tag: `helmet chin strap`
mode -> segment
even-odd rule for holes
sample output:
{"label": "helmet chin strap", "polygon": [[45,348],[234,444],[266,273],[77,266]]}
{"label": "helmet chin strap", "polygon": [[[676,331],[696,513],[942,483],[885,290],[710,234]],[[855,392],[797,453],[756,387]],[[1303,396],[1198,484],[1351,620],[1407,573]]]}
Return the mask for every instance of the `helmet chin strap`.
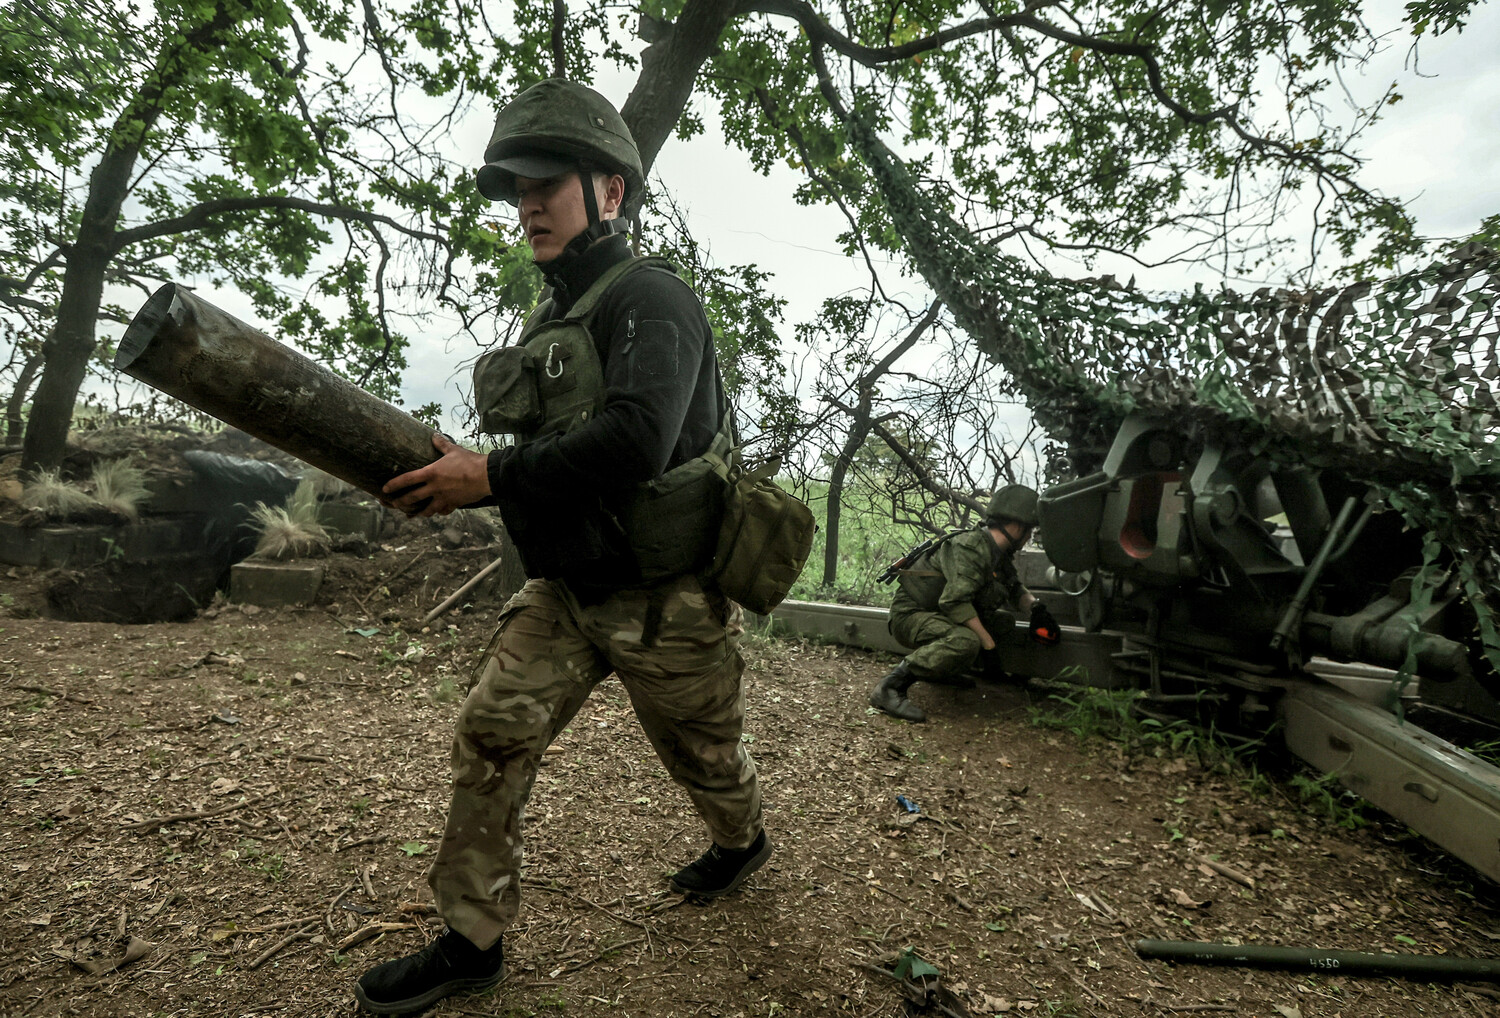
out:
{"label": "helmet chin strap", "polygon": [[629,220],[619,217],[608,220],[601,220],[591,171],[581,167],[578,172],[588,224],[585,230],[572,239],[558,256],[548,262],[537,264],[548,274],[554,273],[572,259],[580,255],[597,240],[618,233],[626,232],[629,228]]}

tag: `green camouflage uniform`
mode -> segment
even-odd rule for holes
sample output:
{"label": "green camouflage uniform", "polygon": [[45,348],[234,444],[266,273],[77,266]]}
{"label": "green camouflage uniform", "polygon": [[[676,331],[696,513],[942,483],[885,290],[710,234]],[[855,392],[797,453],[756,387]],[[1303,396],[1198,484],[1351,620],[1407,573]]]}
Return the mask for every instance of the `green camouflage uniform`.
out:
{"label": "green camouflage uniform", "polygon": [[889,617],[888,630],[904,645],[916,648],[905,660],[913,676],[924,681],[966,684],[964,677],[975,663],[981,650],[980,638],[965,624],[978,616],[999,645],[1015,638],[1015,615],[1027,590],[1018,578],[1012,550],[1002,549],[985,528],[957,533],[902,573]]}
{"label": "green camouflage uniform", "polygon": [[[563,582],[532,579],[507,603],[461,712],[452,752],[454,785],[445,834],[428,876],[438,909],[451,927],[480,947],[495,942],[519,909],[523,810],[546,747],[574,716],[595,685],[613,672],[619,675],[644,730],[673,779],[685,789],[717,843],[727,848],[747,848],[761,831],[761,807],[755,767],[741,742],[745,706],[739,641],[743,631],[741,608],[688,574],[651,588],[619,591],[597,604],[582,604]],[[660,607],[655,638],[646,644],[642,636]]]}

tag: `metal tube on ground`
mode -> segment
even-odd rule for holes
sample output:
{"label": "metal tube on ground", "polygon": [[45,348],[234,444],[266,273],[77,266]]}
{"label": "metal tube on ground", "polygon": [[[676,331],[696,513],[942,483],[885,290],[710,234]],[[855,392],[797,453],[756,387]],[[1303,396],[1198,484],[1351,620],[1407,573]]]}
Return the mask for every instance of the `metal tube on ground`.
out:
{"label": "metal tube on ground", "polygon": [[1364,975],[1399,976],[1432,980],[1465,979],[1500,981],[1500,960],[1401,954],[1392,954],[1255,945],[1238,945],[1185,941],[1140,940],[1134,947],[1142,957],[1208,964],[1235,965],[1265,968],[1296,969]]}
{"label": "metal tube on ground", "polygon": [[299,353],[219,309],[176,284],[169,283],[157,290],[139,310],[121,341],[114,367],[379,498],[382,486],[394,476],[423,466],[439,458],[432,444],[433,429]]}

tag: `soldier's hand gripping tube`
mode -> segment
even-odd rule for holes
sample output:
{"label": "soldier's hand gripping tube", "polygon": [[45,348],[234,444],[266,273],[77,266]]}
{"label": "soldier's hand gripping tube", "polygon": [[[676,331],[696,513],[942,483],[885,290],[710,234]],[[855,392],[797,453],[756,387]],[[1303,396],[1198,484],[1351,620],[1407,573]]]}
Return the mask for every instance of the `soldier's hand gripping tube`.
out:
{"label": "soldier's hand gripping tube", "polygon": [[1030,632],[1032,637],[1036,642],[1049,646],[1057,644],[1060,640],[1060,627],[1056,620],[1044,603],[1039,600],[1034,603],[1030,618]]}

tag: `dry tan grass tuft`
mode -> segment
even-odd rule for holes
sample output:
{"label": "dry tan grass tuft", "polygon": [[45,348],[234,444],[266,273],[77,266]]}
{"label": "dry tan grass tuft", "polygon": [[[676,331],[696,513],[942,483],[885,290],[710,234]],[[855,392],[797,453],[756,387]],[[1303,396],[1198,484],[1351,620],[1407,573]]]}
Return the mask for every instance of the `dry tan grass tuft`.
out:
{"label": "dry tan grass tuft", "polygon": [[250,526],[261,533],[253,556],[259,558],[288,559],[326,554],[332,543],[325,529],[317,521],[318,502],[315,484],[305,479],[296,488],[284,507],[275,507],[259,504],[251,511]]}
{"label": "dry tan grass tuft", "polygon": [[133,521],[139,518],[140,506],[150,494],[144,483],[144,472],[124,459],[97,462],[92,473],[92,481],[94,488],[94,498],[100,505]]}
{"label": "dry tan grass tuft", "polygon": [[59,470],[41,471],[36,479],[25,487],[22,494],[22,504],[29,508],[37,510],[50,517],[64,519],[98,507],[95,499],[75,483],[63,480]]}

